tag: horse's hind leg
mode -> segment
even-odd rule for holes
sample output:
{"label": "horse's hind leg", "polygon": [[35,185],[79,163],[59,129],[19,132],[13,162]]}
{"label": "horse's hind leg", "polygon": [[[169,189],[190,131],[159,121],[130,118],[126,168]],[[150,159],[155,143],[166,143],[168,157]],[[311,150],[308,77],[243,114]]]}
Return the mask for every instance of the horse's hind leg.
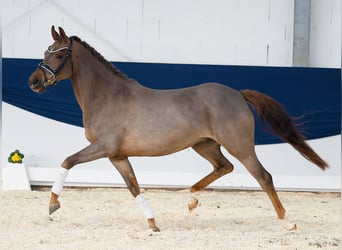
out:
{"label": "horse's hind leg", "polygon": [[190,192],[194,192],[202,190],[210,184],[219,178],[233,171],[233,166],[223,155],[220,149],[220,145],[215,141],[211,139],[206,139],[205,141],[195,144],[192,148],[200,155],[207,160],[213,165],[214,169],[211,173],[206,176],[199,181],[190,188]]}
{"label": "horse's hind leg", "polygon": [[[225,158],[220,150],[220,145],[215,141],[211,139],[206,139],[206,140],[198,143],[191,147],[196,151],[196,152],[206,159],[213,165],[214,169],[212,172],[193,185],[190,189],[190,192],[193,193],[204,189],[210,184],[219,178],[233,171],[233,165]],[[197,207],[198,201],[195,197],[190,202],[188,206],[190,211]]]}
{"label": "horse's hind leg", "polygon": [[241,162],[247,169],[253,177],[257,180],[261,187],[267,194],[271,201],[274,207],[279,219],[283,221],[285,225],[288,230],[293,230],[297,229],[296,224],[292,224],[286,221],[286,212],[275,190],[273,183],[272,177],[270,173],[268,173],[259,161],[253,149],[253,153],[249,156],[243,159],[239,159]]}

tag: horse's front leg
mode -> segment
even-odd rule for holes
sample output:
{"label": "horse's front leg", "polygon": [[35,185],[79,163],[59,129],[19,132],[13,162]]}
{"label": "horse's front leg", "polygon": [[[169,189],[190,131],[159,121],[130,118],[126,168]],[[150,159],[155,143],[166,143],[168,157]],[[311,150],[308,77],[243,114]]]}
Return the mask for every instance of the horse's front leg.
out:
{"label": "horse's front leg", "polygon": [[155,216],[153,210],[140,192],[140,188],[131,165],[127,158],[118,160],[114,158],[109,158],[112,163],[117,169],[123,178],[128,188],[133,196],[134,196],[136,201],[147,219],[149,227],[150,228],[155,232],[159,232],[160,231],[155,222]]}
{"label": "horse's front leg", "polygon": [[70,169],[77,164],[86,162],[98,159],[107,156],[105,149],[100,143],[94,142],[82,150],[66,158],[62,164],[56,179],[52,187],[51,192],[51,196],[49,206],[49,213],[50,215],[58,209],[60,208],[60,202],[57,200],[63,188],[64,182],[67,176]]}

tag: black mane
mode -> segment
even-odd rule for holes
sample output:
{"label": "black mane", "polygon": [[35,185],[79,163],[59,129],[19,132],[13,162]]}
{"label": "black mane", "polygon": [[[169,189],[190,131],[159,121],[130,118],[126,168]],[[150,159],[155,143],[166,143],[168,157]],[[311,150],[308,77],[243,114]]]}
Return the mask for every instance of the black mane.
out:
{"label": "black mane", "polygon": [[116,75],[122,78],[127,79],[127,76],[124,74],[119,70],[112,64],[108,61],[98,52],[86,42],[81,40],[80,38],[76,36],[69,37],[74,41],[78,42],[85,48],[89,51],[90,51],[93,56],[94,56],[100,61],[109,69]]}

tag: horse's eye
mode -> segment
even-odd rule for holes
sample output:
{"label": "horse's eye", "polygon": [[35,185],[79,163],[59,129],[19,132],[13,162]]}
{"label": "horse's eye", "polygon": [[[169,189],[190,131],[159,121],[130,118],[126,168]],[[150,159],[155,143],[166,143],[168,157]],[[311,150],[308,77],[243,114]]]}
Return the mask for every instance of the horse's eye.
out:
{"label": "horse's eye", "polygon": [[57,55],[56,58],[58,59],[62,59],[63,57],[63,55]]}

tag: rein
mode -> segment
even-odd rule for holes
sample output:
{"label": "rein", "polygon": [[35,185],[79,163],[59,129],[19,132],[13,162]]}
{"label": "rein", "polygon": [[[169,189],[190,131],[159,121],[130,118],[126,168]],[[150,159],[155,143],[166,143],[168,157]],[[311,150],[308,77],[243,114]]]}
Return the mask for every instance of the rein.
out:
{"label": "rein", "polygon": [[64,47],[54,50],[49,47],[47,51],[47,52],[51,54],[64,50],[68,50],[68,52],[64,60],[56,70],[53,70],[49,65],[44,63],[43,61],[38,64],[38,67],[42,69],[44,76],[45,79],[44,84],[45,87],[49,85],[47,84],[48,82],[45,72],[46,71],[53,76],[53,81],[50,85],[51,86],[54,86],[57,82],[57,78],[58,74],[62,71],[65,65],[69,58],[70,58],[71,62],[71,70],[73,74],[73,63],[71,55],[72,53],[72,38],[71,36],[69,47]]}

